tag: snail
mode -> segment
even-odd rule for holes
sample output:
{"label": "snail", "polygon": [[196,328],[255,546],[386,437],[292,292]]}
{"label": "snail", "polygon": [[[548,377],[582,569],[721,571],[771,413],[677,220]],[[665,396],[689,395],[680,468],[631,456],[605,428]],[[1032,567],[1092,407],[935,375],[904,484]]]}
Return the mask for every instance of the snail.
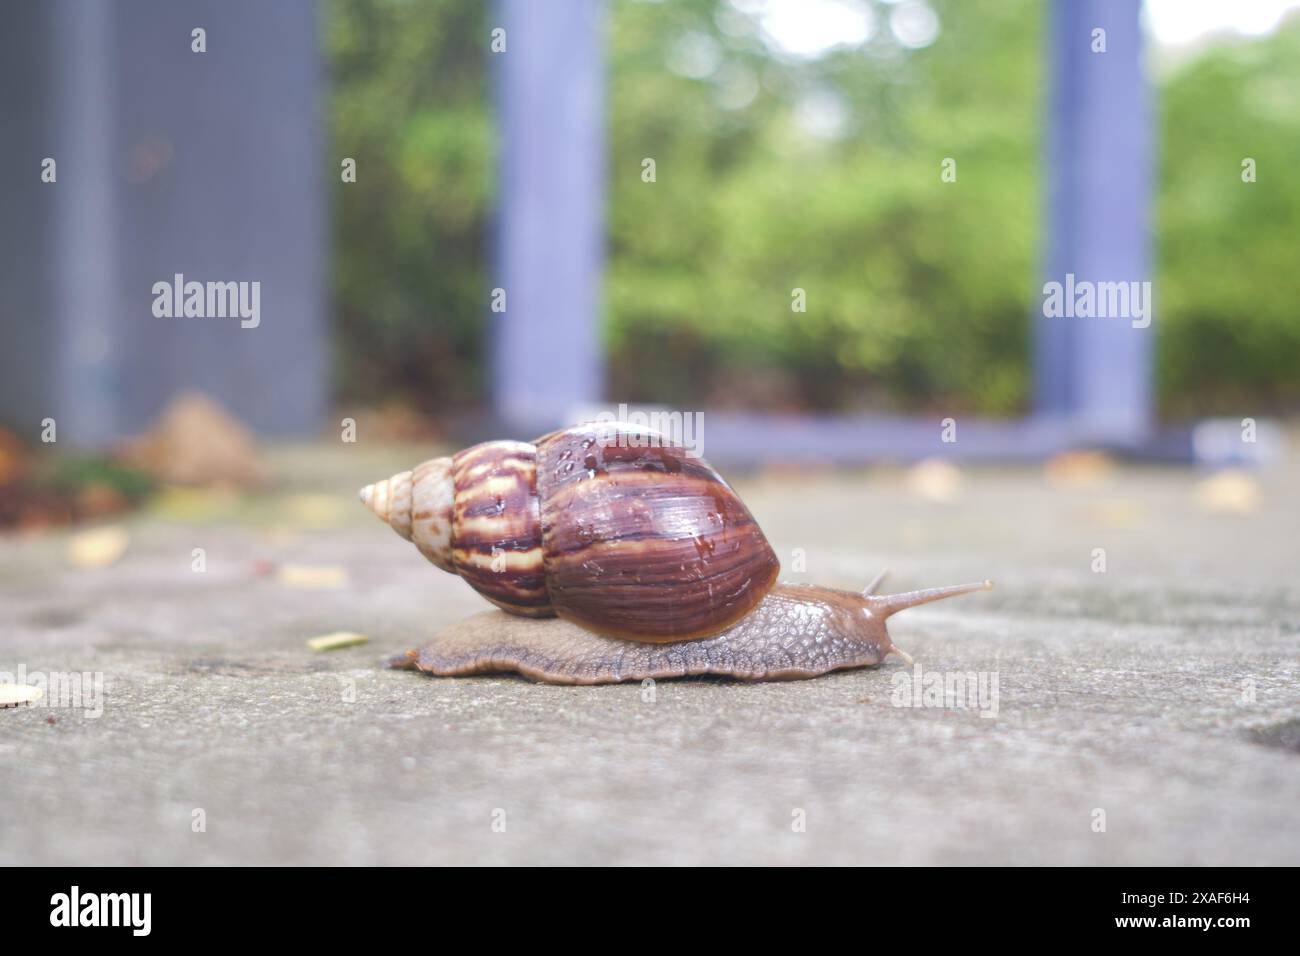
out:
{"label": "snail", "polygon": [[590,684],[711,674],[746,680],[799,679],[847,668],[880,664],[891,652],[910,663],[912,658],[892,643],[884,623],[889,616],[908,607],[991,587],[989,581],[882,596],[875,593],[880,577],[863,592],[777,583],[780,562],[740,497],[707,462],[649,430],[605,422],[569,427],[528,443],[494,440],[427,462],[361,489],[360,500],[439,568],[457,574],[500,610],[474,615],[437,634],[431,643],[390,660],[390,665],[445,676],[512,671],[548,683]]}

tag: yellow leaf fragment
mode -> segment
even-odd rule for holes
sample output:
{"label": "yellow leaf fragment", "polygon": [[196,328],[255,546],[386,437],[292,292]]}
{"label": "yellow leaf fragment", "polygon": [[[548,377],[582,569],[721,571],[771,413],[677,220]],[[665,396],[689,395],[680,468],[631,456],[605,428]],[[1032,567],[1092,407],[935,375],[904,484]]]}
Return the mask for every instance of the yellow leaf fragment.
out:
{"label": "yellow leaf fragment", "polygon": [[306,565],[287,564],[280,566],[277,575],[278,582],[287,587],[303,589],[327,589],[345,587],[348,582],[348,574],[346,568],[336,565]]}
{"label": "yellow leaf fragment", "polygon": [[917,463],[908,470],[905,480],[906,487],[911,494],[930,501],[947,502],[954,500],[960,494],[962,483],[962,474],[958,467],[943,459],[927,459]]}
{"label": "yellow leaf fragment", "polygon": [[1140,500],[1124,498],[1105,498],[1095,503],[1090,510],[1090,519],[1108,528],[1130,529],[1142,527],[1148,516],[1148,509]]}
{"label": "yellow leaf fragment", "polygon": [[1047,461],[1044,466],[1046,478],[1053,487],[1062,488],[1092,488],[1105,483],[1115,473],[1115,463],[1112,457],[1104,452],[1093,450],[1081,450],[1058,454]]}
{"label": "yellow leaf fragment", "polygon": [[312,650],[320,652],[361,645],[367,643],[369,639],[365,635],[353,632],[340,631],[311,638],[306,642]]}
{"label": "yellow leaf fragment", "polygon": [[68,545],[68,560],[74,567],[84,569],[93,569],[107,566],[115,562],[123,555],[129,543],[129,536],[126,530],[119,526],[106,526],[78,532],[70,537]]}
{"label": "yellow leaf fragment", "polygon": [[1238,469],[1227,469],[1201,481],[1196,488],[1196,503],[1201,509],[1211,513],[1228,514],[1250,514],[1258,509],[1261,497],[1258,482],[1248,473]]}
{"label": "yellow leaf fragment", "polygon": [[281,517],[292,527],[315,528],[331,528],[336,526],[347,517],[347,513],[351,507],[351,501],[336,495],[306,494],[286,495],[280,502]]}

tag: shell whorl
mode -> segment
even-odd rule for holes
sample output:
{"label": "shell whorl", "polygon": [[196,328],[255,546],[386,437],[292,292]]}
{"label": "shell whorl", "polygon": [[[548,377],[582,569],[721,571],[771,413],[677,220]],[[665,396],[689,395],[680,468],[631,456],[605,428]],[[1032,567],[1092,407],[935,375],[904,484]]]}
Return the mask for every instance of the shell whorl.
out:
{"label": "shell whorl", "polygon": [[405,539],[412,542],[428,560],[445,571],[456,573],[452,557],[452,513],[455,495],[452,473],[452,458],[441,457],[426,461],[415,468],[362,488],[359,495],[361,502]]}
{"label": "shell whorl", "polygon": [[452,557],[456,572],[489,601],[509,611],[531,617],[555,615],[546,587],[536,474],[536,448],[533,444],[510,441],[496,441],[479,444],[456,454],[452,466],[455,494],[452,525]]}
{"label": "shell whorl", "polygon": [[602,634],[649,642],[668,642],[716,634],[745,616],[775,584],[780,564],[749,511],[716,471],[683,449],[612,423],[566,428],[530,443],[498,441],[473,446],[449,458],[438,458],[361,490],[362,501],[440,567],[457,573],[492,603],[512,613],[533,617],[560,616]]}
{"label": "shell whorl", "polygon": [[558,615],[609,636],[652,642],[666,642],[714,635],[746,615],[776,583],[780,563],[748,509],[725,481],[707,462],[657,435],[608,422],[568,428],[537,440],[537,465],[547,586]]}
{"label": "shell whorl", "polygon": [[360,490],[361,501],[403,537],[412,542],[430,562],[444,570],[459,575],[488,600],[507,611],[528,616],[554,616],[545,585],[535,470],[536,449],[532,444],[499,440],[474,446],[451,457],[436,458]]}

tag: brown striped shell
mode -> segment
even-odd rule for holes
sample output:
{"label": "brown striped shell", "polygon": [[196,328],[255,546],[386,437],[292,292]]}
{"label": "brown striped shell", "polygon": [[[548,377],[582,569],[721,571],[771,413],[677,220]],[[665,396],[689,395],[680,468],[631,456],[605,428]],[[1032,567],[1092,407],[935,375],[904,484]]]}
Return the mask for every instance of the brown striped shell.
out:
{"label": "brown striped shell", "polygon": [[495,441],[473,446],[449,458],[438,458],[361,490],[362,501],[435,564],[460,575],[483,596],[506,611],[532,617],[560,616],[602,634],[649,642],[677,641],[713,635],[735,623],[752,609],[774,585],[780,563],[747,508],[711,466],[656,434],[612,423],[596,423],[558,431],[530,443]]}

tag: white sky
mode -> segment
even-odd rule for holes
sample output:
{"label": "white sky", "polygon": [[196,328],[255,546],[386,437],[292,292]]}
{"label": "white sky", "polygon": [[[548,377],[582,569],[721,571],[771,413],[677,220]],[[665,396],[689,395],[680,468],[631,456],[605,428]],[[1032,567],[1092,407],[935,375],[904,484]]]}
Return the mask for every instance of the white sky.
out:
{"label": "white sky", "polygon": [[1300,0],[1145,0],[1149,27],[1159,43],[1173,45],[1192,42],[1205,35],[1226,30],[1250,36],[1267,34],[1277,27],[1287,12],[1300,6]]}
{"label": "white sky", "polygon": [[[863,0],[730,0],[733,7],[757,17],[768,43],[789,56],[815,58],[838,47],[857,47],[881,31],[888,31],[903,46],[922,47],[939,38],[943,25],[925,0],[880,0],[876,6]],[[1145,0],[1147,23],[1156,42],[1170,47],[1194,42],[1207,35],[1227,31],[1255,37],[1273,31],[1288,12],[1300,6],[1300,0]]]}

